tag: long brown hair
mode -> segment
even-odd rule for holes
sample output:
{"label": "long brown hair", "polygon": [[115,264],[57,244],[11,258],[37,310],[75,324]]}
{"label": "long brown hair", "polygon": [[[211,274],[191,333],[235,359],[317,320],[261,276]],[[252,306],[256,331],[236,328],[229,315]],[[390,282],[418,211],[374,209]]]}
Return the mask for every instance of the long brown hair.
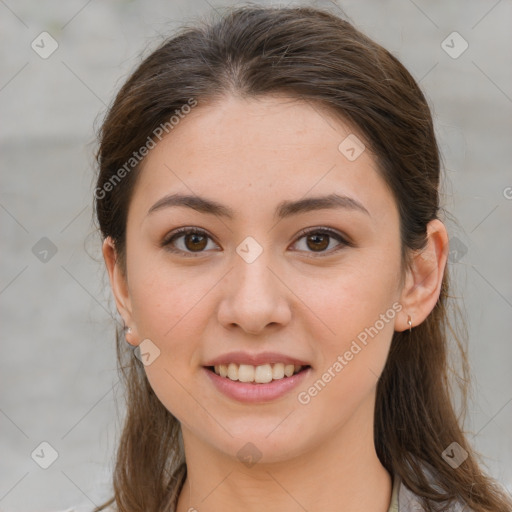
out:
{"label": "long brown hair", "polygon": [[[168,120],[193,101],[200,105],[233,94],[247,98],[279,93],[315,104],[356,127],[374,156],[398,206],[404,268],[412,251],[425,247],[426,225],[439,216],[440,157],[428,104],[414,79],[397,59],[342,18],[327,11],[309,7],[279,8],[248,5],[228,10],[218,19],[184,28],[143,60],[118,93],[100,129],[97,157],[99,172],[95,194],[95,211],[102,237],[112,236],[121,268],[125,269],[125,238],[127,214],[140,165],[131,157],[160,133],[162,125],[169,134],[173,126]],[[449,294],[448,275],[446,271],[438,303],[426,320],[411,331],[395,332],[386,365],[378,383],[375,411],[374,438],[378,457],[390,474],[399,476],[405,486],[421,497],[425,511],[440,510],[459,499],[475,511],[511,512],[512,503],[503,488],[483,472],[458,422],[463,422],[469,387],[469,370],[463,338],[449,321],[448,309],[455,305]],[[126,389],[126,415],[118,449],[113,481],[114,497],[95,511],[115,502],[120,512],[152,512],[173,510],[187,473],[179,422],[160,402],[147,381],[144,368],[117,328],[118,361]],[[454,470],[441,455],[454,441],[469,453],[465,461]],[[459,369],[453,368],[447,357],[450,342],[459,349]],[[453,404],[458,389],[461,412],[457,415]],[[426,467],[437,479],[433,483],[425,473]]]}

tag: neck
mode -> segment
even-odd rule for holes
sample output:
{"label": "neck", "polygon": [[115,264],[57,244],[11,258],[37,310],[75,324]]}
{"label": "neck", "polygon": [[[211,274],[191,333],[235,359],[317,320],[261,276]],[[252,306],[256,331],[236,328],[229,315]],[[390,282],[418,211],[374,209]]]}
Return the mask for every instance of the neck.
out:
{"label": "neck", "polygon": [[[342,510],[346,512],[361,512],[371,510],[375,512],[387,512],[391,500],[392,478],[380,462],[375,451],[373,436],[373,413],[371,418],[355,417],[319,444],[315,444],[295,458],[273,463],[259,463],[249,467],[204,443],[187,430],[183,430],[187,467],[187,477],[178,501],[177,512],[211,512],[221,510],[234,510],[276,512]],[[363,416],[368,414],[369,408],[363,408]]]}

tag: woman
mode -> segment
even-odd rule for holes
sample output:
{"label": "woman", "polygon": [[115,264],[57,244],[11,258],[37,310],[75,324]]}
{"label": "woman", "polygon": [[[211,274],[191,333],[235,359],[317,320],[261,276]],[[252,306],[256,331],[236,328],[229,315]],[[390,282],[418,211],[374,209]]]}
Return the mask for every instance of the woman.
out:
{"label": "woman", "polygon": [[[266,8],[250,6],[233,9],[219,21],[183,30],[147,57],[121,88],[101,128],[95,204],[112,291],[126,330],[118,332],[118,355],[127,390],[127,414],[117,453],[113,499],[95,510],[143,511],[294,510],[392,511],[427,510],[510,511],[511,501],[499,485],[483,473],[462,431],[451,400],[448,377],[448,235],[439,217],[439,154],[428,105],[416,82],[395,57],[337,16],[312,8]],[[460,342],[464,381],[468,367]]]}

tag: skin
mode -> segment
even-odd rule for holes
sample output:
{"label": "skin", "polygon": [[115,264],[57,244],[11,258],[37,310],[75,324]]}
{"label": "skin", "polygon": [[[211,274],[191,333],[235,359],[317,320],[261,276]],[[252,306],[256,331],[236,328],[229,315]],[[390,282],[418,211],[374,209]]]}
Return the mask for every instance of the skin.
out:
{"label": "skin", "polygon": [[[262,510],[269,512],[338,510],[387,512],[391,498],[392,480],[376,455],[373,439],[374,408],[377,381],[385,364],[394,331],[408,330],[408,314],[417,326],[431,312],[438,298],[447,255],[448,239],[444,225],[438,219],[429,223],[427,248],[412,255],[412,263],[401,280],[399,221],[397,207],[368,149],[351,163],[337,147],[355,129],[308,103],[276,96],[248,100],[229,96],[211,105],[195,107],[147,156],[129,208],[126,244],[127,256],[126,275],[116,262],[116,252],[110,237],[105,240],[103,252],[118,310],[131,331],[126,340],[134,346],[149,338],[161,353],[145,370],[150,383],[163,405],[181,422],[188,472],[177,511]],[[304,386],[273,402],[248,405],[229,399],[214,388],[202,367],[210,359],[235,349],[253,353],[272,351],[306,360],[313,368]],[[371,326],[396,303],[402,308],[306,406],[298,402],[297,395],[318,380],[365,328]],[[351,197],[364,205],[368,213],[346,208],[302,212],[277,222],[273,213],[279,202],[334,193]],[[150,207],[168,193],[192,194],[212,199],[235,210],[232,220],[182,207],[163,208],[148,215]],[[160,244],[176,227],[199,227],[210,235],[199,256],[189,256],[199,244],[182,236],[173,245],[181,254],[172,253]],[[329,227],[349,239],[352,245],[344,245],[332,237],[327,248],[298,232],[303,229]],[[248,235],[254,238],[264,250],[254,262],[248,264],[235,250]],[[237,452],[249,441],[262,453],[258,463],[249,468],[237,458]]]}

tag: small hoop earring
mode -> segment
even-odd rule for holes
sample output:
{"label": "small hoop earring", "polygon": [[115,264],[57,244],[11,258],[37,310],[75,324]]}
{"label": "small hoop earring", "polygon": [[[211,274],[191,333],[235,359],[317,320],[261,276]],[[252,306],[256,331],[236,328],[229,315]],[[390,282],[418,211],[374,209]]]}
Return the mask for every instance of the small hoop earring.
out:
{"label": "small hoop earring", "polygon": [[412,331],[412,319],[410,315],[408,315],[408,319],[407,322],[409,326],[409,333],[413,332]]}
{"label": "small hoop earring", "polygon": [[126,332],[126,334],[130,334],[132,333],[132,329],[131,327],[127,327]]}

